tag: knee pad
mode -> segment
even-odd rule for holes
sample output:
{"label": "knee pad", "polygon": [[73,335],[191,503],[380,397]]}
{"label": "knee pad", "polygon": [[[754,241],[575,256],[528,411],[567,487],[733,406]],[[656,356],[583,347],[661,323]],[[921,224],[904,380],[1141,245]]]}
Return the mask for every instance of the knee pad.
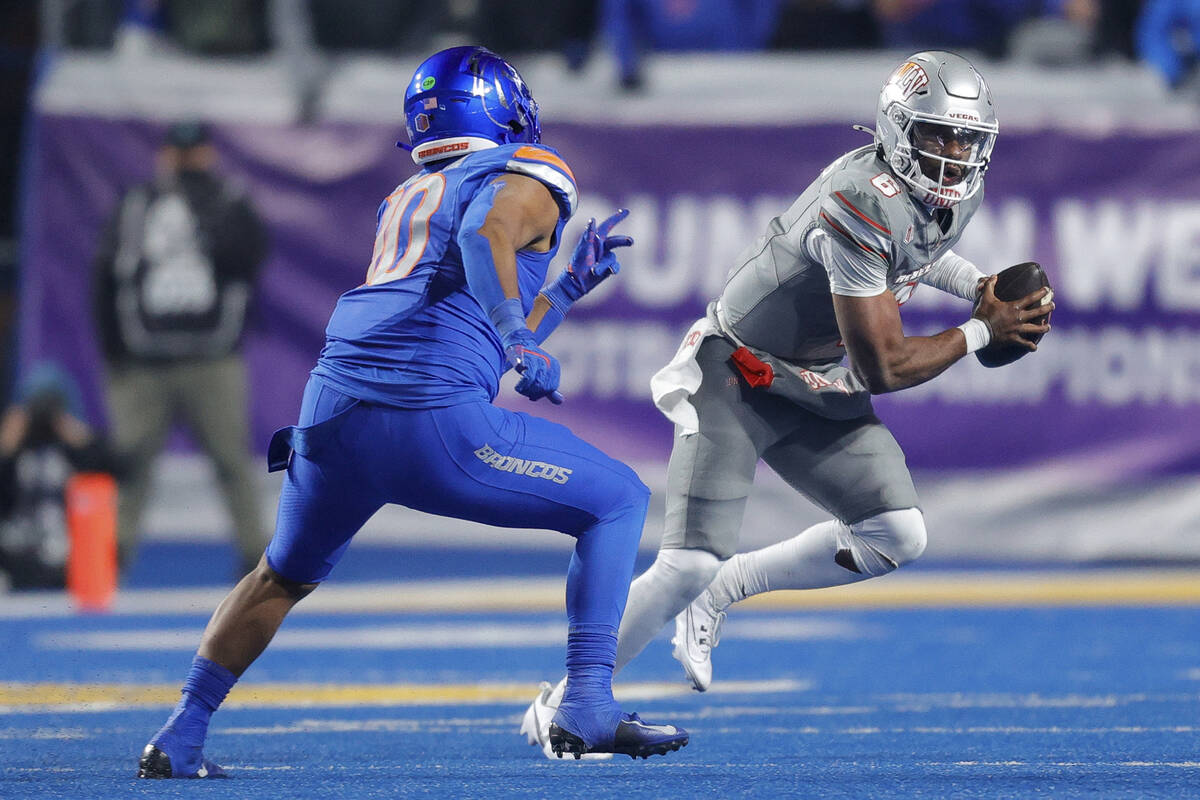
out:
{"label": "knee pad", "polygon": [[720,569],[723,562],[715,555],[707,550],[693,549],[664,549],[659,552],[656,562],[660,565],[664,576],[678,589],[680,597],[686,597],[688,603],[706,589]]}
{"label": "knee pad", "polygon": [[883,575],[919,557],[926,547],[927,536],[922,513],[916,507],[883,512],[850,525],[839,524],[837,535],[837,552],[835,558],[838,564],[854,572],[871,576]]}

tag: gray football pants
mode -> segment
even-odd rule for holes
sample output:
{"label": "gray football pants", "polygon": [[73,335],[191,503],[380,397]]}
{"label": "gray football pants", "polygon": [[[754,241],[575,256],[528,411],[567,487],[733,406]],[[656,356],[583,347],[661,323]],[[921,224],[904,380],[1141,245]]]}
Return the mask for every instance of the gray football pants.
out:
{"label": "gray football pants", "polygon": [[789,400],[749,386],[729,359],[735,347],[722,336],[709,337],[698,350],[697,359],[704,375],[700,388],[691,400],[699,415],[699,433],[686,436],[676,434],[669,464],[665,527],[661,549],[703,549],[724,560],[736,554],[743,514],[760,457],[792,487],[845,524],[851,524],[885,511],[916,507],[919,500],[900,447],[884,424],[874,414],[842,422],[817,416]]}
{"label": "gray football pants", "polygon": [[266,544],[257,480],[250,466],[246,368],[240,356],[225,358],[158,365],[114,365],[108,371],[107,396],[113,443],[127,462],[127,473],[121,483],[118,504],[118,540],[123,558],[129,558],[139,537],[141,520],[152,479],[154,465],[174,422],[179,419],[214,464],[217,480],[233,521],[236,544],[244,566],[256,563]]}

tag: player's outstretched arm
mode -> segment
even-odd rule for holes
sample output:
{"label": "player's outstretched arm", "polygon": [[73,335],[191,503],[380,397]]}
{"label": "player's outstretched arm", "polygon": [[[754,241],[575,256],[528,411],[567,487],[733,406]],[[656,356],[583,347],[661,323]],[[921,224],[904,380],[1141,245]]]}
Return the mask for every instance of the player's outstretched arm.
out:
{"label": "player's outstretched arm", "polygon": [[917,385],[933,378],[961,358],[992,341],[1015,343],[1034,351],[1038,346],[1024,337],[1049,330],[1049,323],[1035,324],[1031,321],[1053,309],[1052,302],[1049,307],[1040,305],[1046,290],[1039,290],[1016,302],[1003,302],[996,298],[993,290],[995,279],[993,275],[984,282],[980,301],[971,320],[962,326],[944,331],[933,336],[905,336],[896,299],[889,291],[868,298],[833,294],[835,314],[854,370],[872,394],[891,392]]}
{"label": "player's outstretched arm", "polygon": [[610,235],[613,228],[629,215],[628,209],[620,209],[598,225],[594,218],[589,220],[568,264],[554,281],[547,285],[539,294],[528,322],[538,341],[543,342],[559,325],[573,304],[621,269],[614,250],[634,244],[632,237],[625,235]]}

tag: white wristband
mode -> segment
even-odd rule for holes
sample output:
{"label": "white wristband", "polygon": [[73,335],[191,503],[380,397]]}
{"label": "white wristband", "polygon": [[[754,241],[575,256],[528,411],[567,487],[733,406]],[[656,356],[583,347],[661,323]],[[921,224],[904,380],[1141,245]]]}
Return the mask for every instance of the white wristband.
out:
{"label": "white wristband", "polygon": [[991,331],[987,323],[980,319],[974,317],[956,327],[965,334],[967,353],[972,353],[986,346],[991,340]]}

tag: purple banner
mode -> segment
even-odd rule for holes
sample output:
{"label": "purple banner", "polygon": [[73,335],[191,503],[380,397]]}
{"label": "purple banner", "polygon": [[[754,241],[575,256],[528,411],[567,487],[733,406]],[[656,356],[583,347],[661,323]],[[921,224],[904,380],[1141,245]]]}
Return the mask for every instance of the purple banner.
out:
{"label": "purple banner", "polygon": [[[971,468],[1028,465],[1051,460],[1067,469],[1104,475],[1150,475],[1200,469],[1200,169],[1200,140],[1193,134],[1115,134],[1094,138],[1055,132],[1003,133],[996,148],[985,202],[956,250],[990,272],[1030,258],[1044,264],[1057,291],[1053,330],[1037,353],[1010,367],[987,371],[968,358],[928,384],[875,401],[916,468]],[[573,167],[583,193],[581,213],[566,233],[572,241],[585,220],[624,205],[633,211],[622,229],[636,238],[619,277],[580,305],[547,347],[563,361],[565,406],[533,405],[505,389],[502,403],[557,419],[616,456],[637,461],[667,457],[672,431],[649,402],[648,377],[671,357],[682,333],[716,294],[736,256],[832,159],[866,140],[847,125],[768,127],[625,127],[618,132],[584,125],[553,125],[545,133]],[[272,252],[261,281],[245,346],[251,368],[253,436],[260,450],[274,428],[294,422],[304,381],[321,346],[324,324],[340,292],[361,283],[370,256],[377,204],[413,170],[390,125],[324,124],[307,128],[224,125],[214,131],[224,170],[245,182],[271,228]],[[57,359],[81,381],[92,419],[103,419],[102,378],[88,300],[96,235],[122,189],[150,175],[161,128],[145,122],[44,115],[37,119],[26,185],[21,353],[24,364]],[[924,286],[903,309],[907,330],[931,333],[962,322],[969,305]]]}

